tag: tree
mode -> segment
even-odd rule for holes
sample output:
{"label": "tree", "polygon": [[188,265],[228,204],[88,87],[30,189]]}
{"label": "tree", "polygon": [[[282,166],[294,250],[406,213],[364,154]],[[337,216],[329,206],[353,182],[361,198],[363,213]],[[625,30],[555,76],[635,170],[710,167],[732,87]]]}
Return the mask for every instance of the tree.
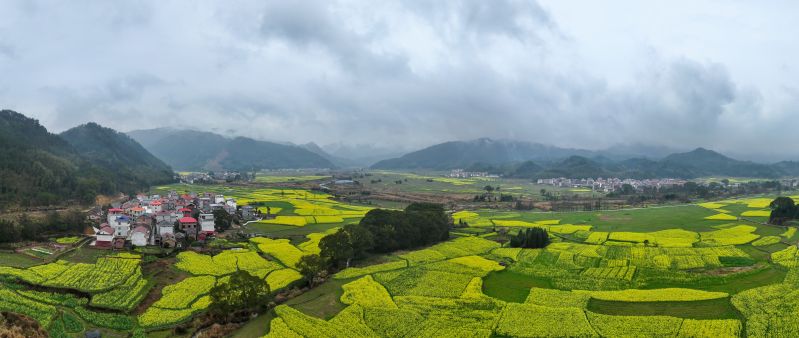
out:
{"label": "tree", "polygon": [[793,199],[788,197],[778,197],[771,202],[769,206],[772,211],[770,215],[769,222],[775,224],[782,224],[784,221],[796,218],[797,214],[797,207]]}
{"label": "tree", "polygon": [[232,216],[228,212],[223,209],[217,209],[213,211],[215,228],[219,231],[224,231],[230,228],[233,220]]}
{"label": "tree", "polygon": [[510,242],[510,247],[529,248],[542,248],[547,246],[550,242],[548,234],[546,230],[542,228],[535,227],[533,228],[529,228],[525,230],[520,230],[516,235],[511,237]]}
{"label": "tree", "polygon": [[242,270],[236,270],[230,277],[228,283],[220,283],[211,289],[210,294],[211,302],[210,311],[216,314],[226,316],[237,311],[250,309],[267,304],[270,298],[270,287],[265,281]]}
{"label": "tree", "polygon": [[404,249],[409,249],[434,243],[448,238],[450,225],[448,217],[444,211],[443,205],[431,203],[412,203],[403,211],[376,209],[369,211],[359,224],[372,234],[374,243],[370,251],[381,253]]}
{"label": "tree", "polygon": [[350,242],[349,234],[339,229],[336,233],[326,236],[320,240],[319,246],[320,250],[320,256],[328,261],[335,266],[340,267],[349,267],[350,262],[354,257],[354,250]]}
{"label": "tree", "polygon": [[327,261],[319,255],[314,254],[302,256],[296,266],[298,270],[303,276],[308,283],[309,283],[310,287],[314,287],[315,283],[315,279],[321,272],[326,270],[327,266]]}
{"label": "tree", "polygon": [[629,195],[634,193],[635,191],[634,187],[631,185],[626,183],[621,185],[621,194],[624,195]]}
{"label": "tree", "polygon": [[349,237],[350,244],[352,247],[353,258],[359,259],[366,255],[366,253],[374,247],[374,236],[365,227],[359,224],[349,224],[344,227],[343,231],[347,233]]}

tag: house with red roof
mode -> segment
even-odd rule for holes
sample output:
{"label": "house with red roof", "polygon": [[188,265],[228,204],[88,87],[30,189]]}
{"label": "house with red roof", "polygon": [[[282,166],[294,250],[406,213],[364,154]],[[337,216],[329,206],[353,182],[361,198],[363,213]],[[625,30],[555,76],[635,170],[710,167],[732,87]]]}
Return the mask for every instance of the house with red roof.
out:
{"label": "house with red roof", "polygon": [[191,239],[197,239],[198,233],[198,229],[199,227],[198,222],[195,218],[188,216],[184,216],[178,220],[180,229],[181,231],[185,232],[187,237]]}
{"label": "house with red roof", "polygon": [[159,200],[157,200],[150,203],[151,210],[155,213],[159,212],[163,210],[162,206],[162,202]]}
{"label": "house with red roof", "polygon": [[107,223],[110,224],[119,216],[120,216],[124,215],[124,210],[120,208],[109,208],[107,214]]}
{"label": "house with red roof", "polygon": [[136,217],[144,215],[145,211],[145,209],[141,207],[137,206],[135,207],[130,208],[130,214],[135,217]]}

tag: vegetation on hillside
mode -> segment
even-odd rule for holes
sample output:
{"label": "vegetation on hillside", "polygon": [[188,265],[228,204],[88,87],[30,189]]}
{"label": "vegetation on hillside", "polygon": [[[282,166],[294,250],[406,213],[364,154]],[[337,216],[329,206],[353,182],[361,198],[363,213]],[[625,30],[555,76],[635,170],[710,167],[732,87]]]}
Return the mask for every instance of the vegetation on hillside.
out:
{"label": "vegetation on hillside", "polygon": [[[155,183],[166,183],[172,179],[169,168],[148,158],[146,152],[136,151],[134,142],[108,129],[96,125],[79,127],[65,139],[49,132],[35,120],[10,110],[1,110],[0,115],[0,208],[16,205],[24,206],[50,205],[68,201],[93,202],[97,194],[131,193],[142,190]],[[117,155],[126,154],[124,158]]]}

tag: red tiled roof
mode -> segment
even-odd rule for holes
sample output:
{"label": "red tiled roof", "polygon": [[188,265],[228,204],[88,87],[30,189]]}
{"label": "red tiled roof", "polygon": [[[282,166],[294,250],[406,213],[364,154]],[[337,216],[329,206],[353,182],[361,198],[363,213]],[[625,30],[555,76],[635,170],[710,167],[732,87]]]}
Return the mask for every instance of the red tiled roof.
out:
{"label": "red tiled roof", "polygon": [[189,212],[193,210],[189,208],[182,208],[177,211],[184,212]]}
{"label": "red tiled roof", "polygon": [[106,225],[100,229],[99,233],[110,235],[114,233],[113,227],[112,229],[111,227]]}
{"label": "red tiled roof", "polygon": [[154,201],[149,204],[151,205],[160,205],[163,203],[160,201]]}
{"label": "red tiled roof", "polygon": [[132,232],[145,232],[145,233],[149,231],[149,229],[147,227],[143,226],[138,226],[132,230],[134,231]]}
{"label": "red tiled roof", "polygon": [[179,220],[180,223],[197,223],[197,220],[195,218],[191,217],[184,217]]}
{"label": "red tiled roof", "polygon": [[133,207],[135,208],[131,208],[131,211],[144,211],[144,208],[138,207]]}
{"label": "red tiled roof", "polygon": [[110,212],[122,212],[125,210],[118,208],[112,208],[107,210]]}

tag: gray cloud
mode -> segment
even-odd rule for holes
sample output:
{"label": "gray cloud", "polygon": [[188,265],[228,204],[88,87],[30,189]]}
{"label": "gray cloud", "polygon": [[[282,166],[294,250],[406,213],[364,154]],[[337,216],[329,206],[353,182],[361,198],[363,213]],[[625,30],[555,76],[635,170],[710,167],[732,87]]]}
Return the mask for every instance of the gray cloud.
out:
{"label": "gray cloud", "polygon": [[[730,18],[715,14],[713,5],[682,1],[659,10],[659,20],[642,17],[650,10],[630,1],[612,1],[602,6],[568,1],[492,1],[465,0],[440,2],[263,1],[236,2],[235,6],[215,2],[111,3],[87,1],[77,5],[25,1],[0,3],[0,10],[8,17],[0,26],[0,102],[32,116],[56,132],[90,120],[124,131],[165,126],[194,128],[279,141],[360,144],[410,149],[448,140],[484,137],[511,138],[574,147],[601,148],[620,143],[642,143],[682,148],[703,146],[749,156],[799,151],[766,147],[788,139],[789,123],[799,110],[794,72],[789,66],[798,52],[792,48],[764,55],[755,66],[753,50],[784,45],[793,38],[783,29],[791,20],[785,8],[760,7],[756,13],[744,3],[724,3]],[[766,14],[774,26],[753,24]],[[697,21],[683,17],[689,11]]]}

